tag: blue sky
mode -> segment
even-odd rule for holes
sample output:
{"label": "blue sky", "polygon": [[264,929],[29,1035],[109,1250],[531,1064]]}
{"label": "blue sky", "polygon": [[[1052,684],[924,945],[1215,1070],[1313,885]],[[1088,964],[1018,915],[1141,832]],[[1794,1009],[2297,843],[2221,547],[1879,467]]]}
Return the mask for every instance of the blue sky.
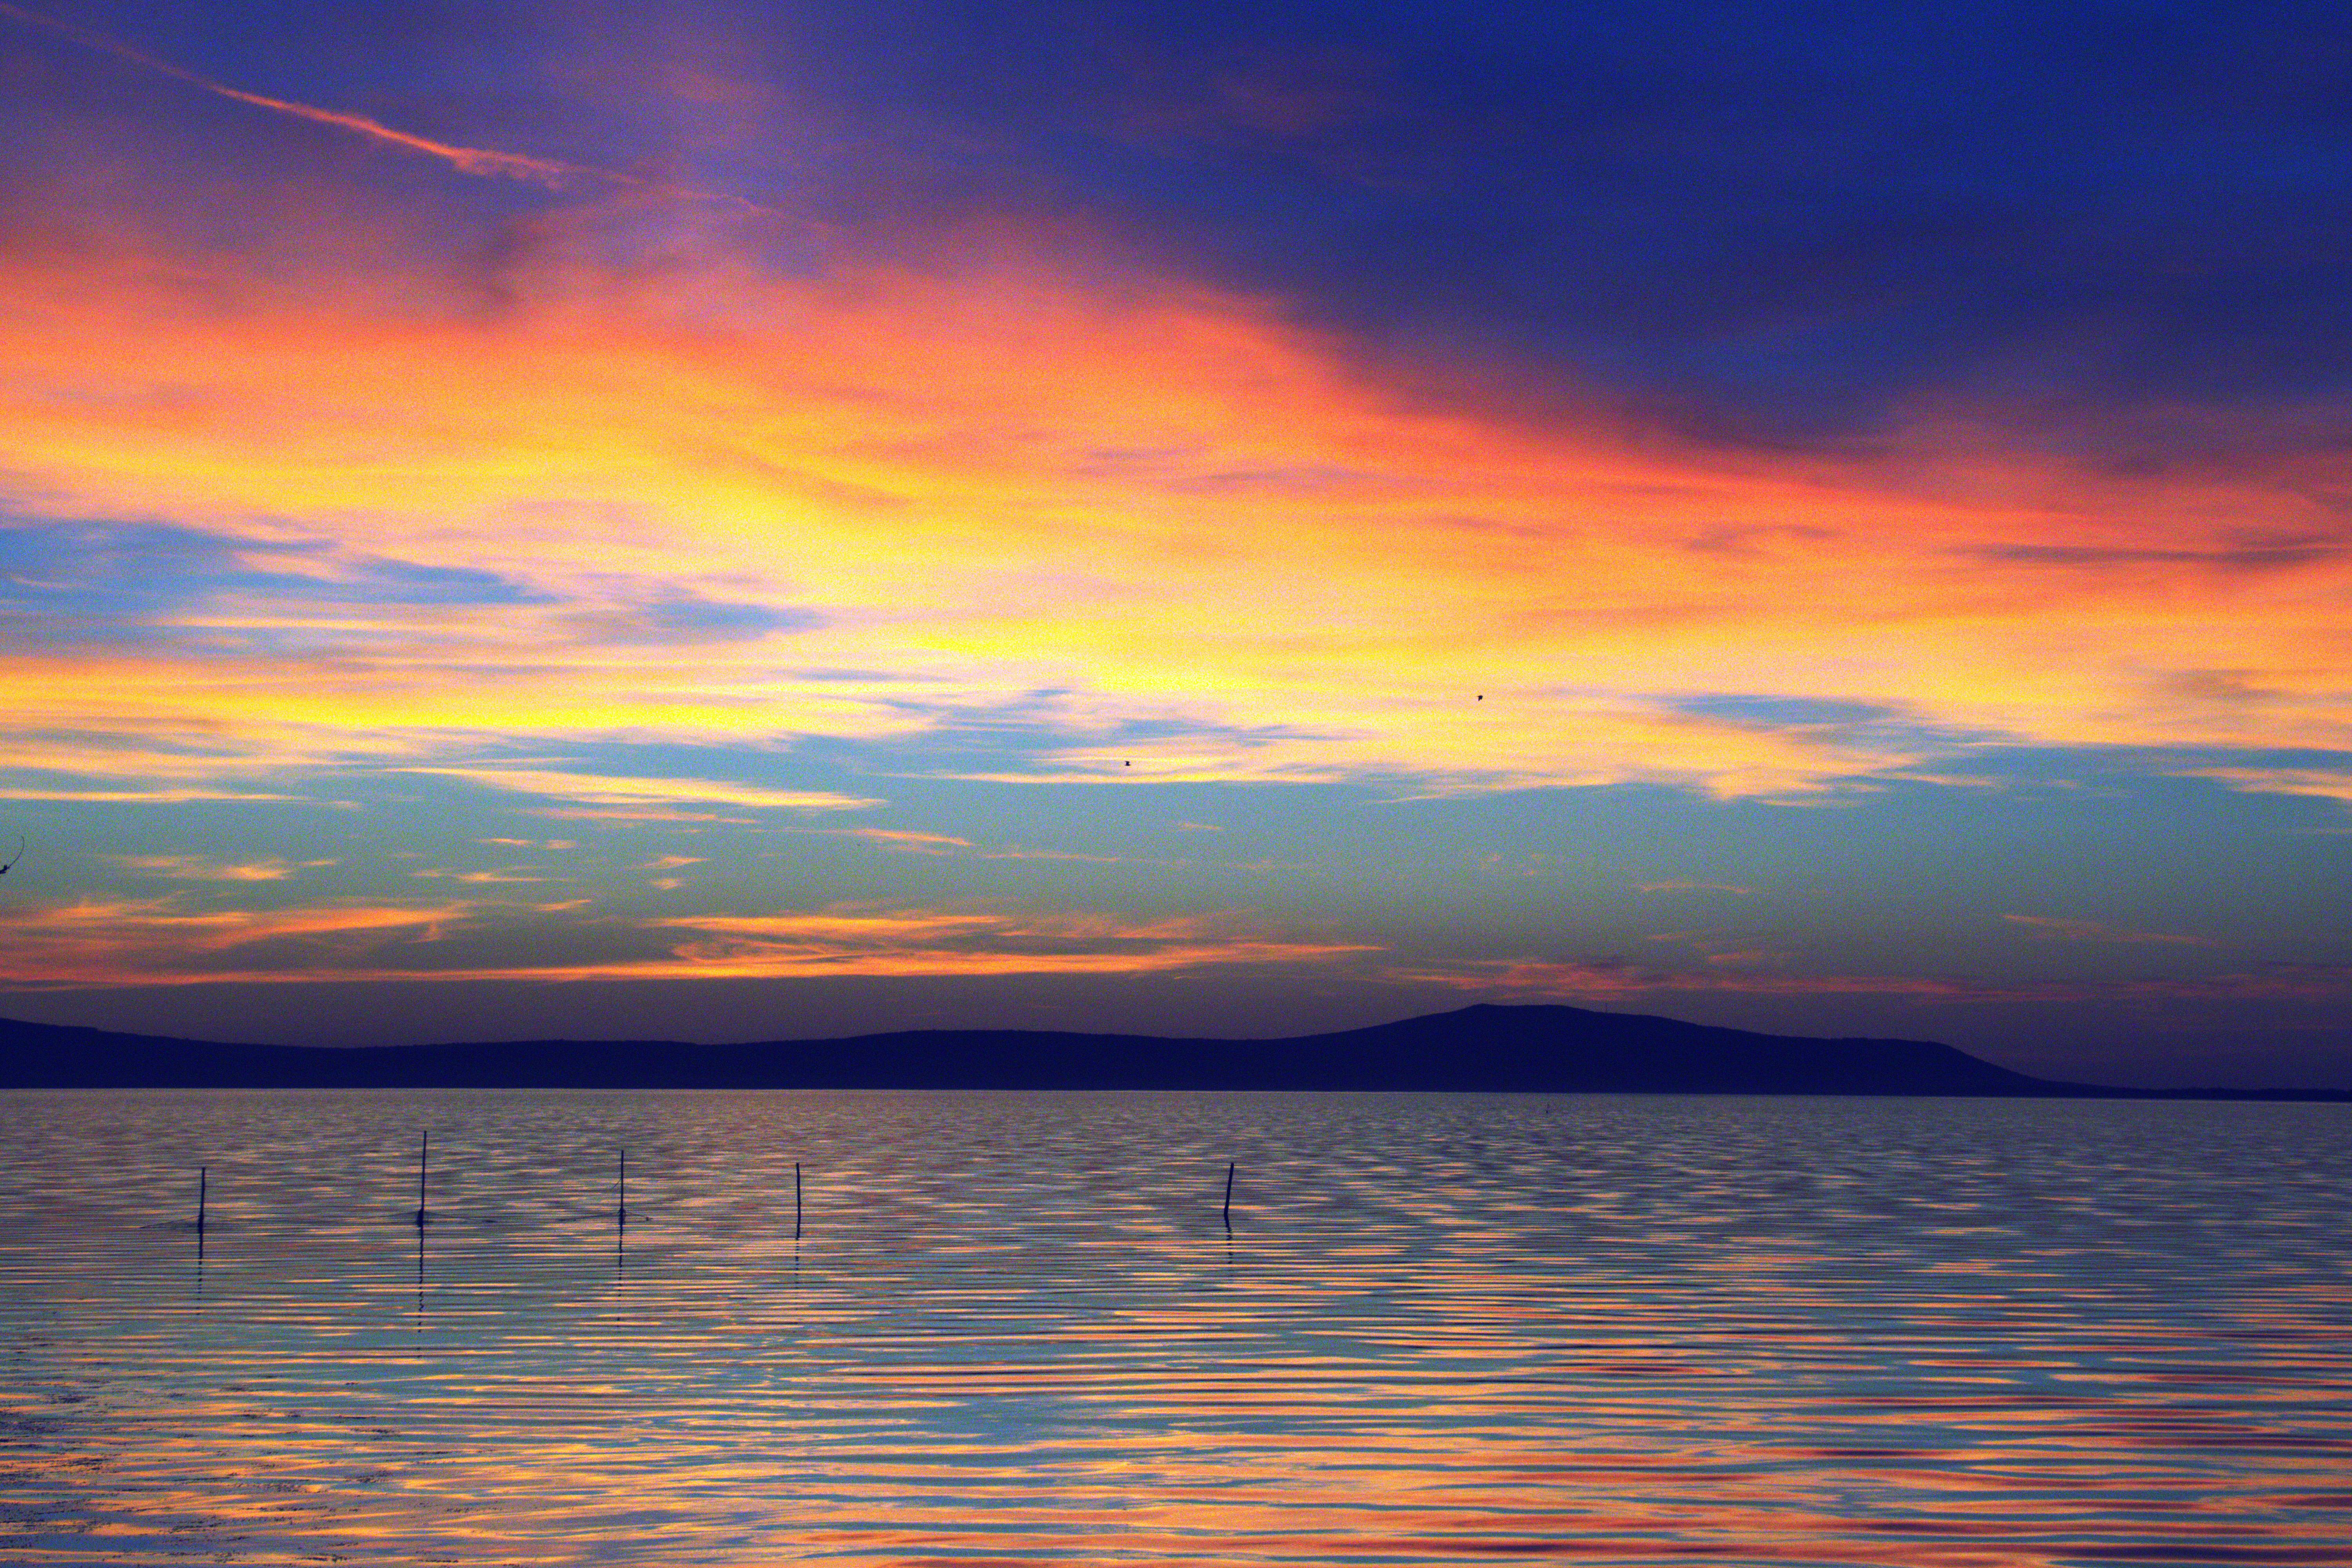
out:
{"label": "blue sky", "polygon": [[2032,1070],[2134,1081],[2352,1083],[2352,956],[2342,932],[2352,761],[2343,202],[2352,160],[2341,16],[2297,5],[1276,6],[961,5],[619,8],[481,4],[0,6],[0,259],[16,308],[0,330],[0,661],[19,720],[0,755],[0,829],[28,847],[5,885],[6,1012],[163,1032],[342,1042],[578,1033],[751,1038],[951,1023],[1275,1036],[1485,1001],[1560,1001],[1790,1031],[1934,1037]]}

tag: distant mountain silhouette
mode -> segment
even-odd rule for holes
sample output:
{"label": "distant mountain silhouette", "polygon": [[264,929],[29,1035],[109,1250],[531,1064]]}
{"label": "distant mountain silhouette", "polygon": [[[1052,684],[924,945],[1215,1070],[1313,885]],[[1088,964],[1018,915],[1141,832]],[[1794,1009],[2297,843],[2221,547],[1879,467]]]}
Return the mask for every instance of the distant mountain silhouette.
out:
{"label": "distant mountain silhouette", "polygon": [[1006,1030],[899,1032],[838,1038],[709,1046],[669,1041],[532,1041],[341,1048],[227,1044],[0,1020],[0,1087],[530,1087],[1298,1089],[2119,1097],[2347,1098],[2282,1091],[2139,1091],[2041,1079],[2002,1068],[1945,1045],[1896,1039],[1786,1037],[1560,1005],[1479,1005],[1363,1028],[1279,1039],[1200,1039]]}

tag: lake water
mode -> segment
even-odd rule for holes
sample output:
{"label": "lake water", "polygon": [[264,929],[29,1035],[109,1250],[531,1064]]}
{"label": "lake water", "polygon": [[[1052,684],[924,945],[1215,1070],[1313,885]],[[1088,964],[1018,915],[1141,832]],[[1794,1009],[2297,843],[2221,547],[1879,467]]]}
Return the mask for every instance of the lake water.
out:
{"label": "lake water", "polygon": [[[0,1563],[1438,1563],[1543,1559],[1597,1564],[2352,1564],[2352,1109],[2337,1106],[1637,1098],[1063,1094],[181,1091],[0,1094]],[[431,1224],[413,1226],[417,1130],[432,1129]],[[614,1152],[627,1147],[629,1225],[616,1246]],[[198,1165],[210,1165],[209,1227],[191,1229]],[[1227,1160],[1239,1163],[1230,1238],[1219,1217]],[[804,1166],[804,1236],[793,1239],[793,1162]]]}

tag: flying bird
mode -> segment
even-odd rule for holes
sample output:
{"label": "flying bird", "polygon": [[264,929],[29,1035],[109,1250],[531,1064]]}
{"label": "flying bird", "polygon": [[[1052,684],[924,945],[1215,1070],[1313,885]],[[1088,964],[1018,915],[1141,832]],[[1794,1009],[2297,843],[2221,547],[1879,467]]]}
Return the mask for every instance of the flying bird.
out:
{"label": "flying bird", "polygon": [[21,858],[26,849],[26,841],[24,836],[20,833],[18,847],[5,864],[0,864],[0,875],[5,875]]}

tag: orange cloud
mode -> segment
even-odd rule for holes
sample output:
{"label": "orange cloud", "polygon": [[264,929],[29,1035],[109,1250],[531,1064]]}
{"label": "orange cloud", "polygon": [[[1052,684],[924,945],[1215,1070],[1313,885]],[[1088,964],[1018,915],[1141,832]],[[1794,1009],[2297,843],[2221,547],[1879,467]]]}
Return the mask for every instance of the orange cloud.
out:
{"label": "orange cloud", "polygon": [[648,778],[487,767],[410,767],[401,772],[460,778],[506,790],[601,805],[627,806],[641,803],[712,803],[742,807],[811,812],[856,811],[884,805],[878,799],[854,797],[828,792],[777,790],[716,781]]}
{"label": "orange cloud", "polygon": [[0,799],[114,804],[184,804],[199,801],[289,801],[299,797],[275,793],[172,788],[139,790],[0,788]]}
{"label": "orange cloud", "polygon": [[[0,965],[0,987],[37,991],[100,986],[382,980],[631,980],[1156,973],[1219,965],[1322,964],[1377,951],[1362,944],[1289,937],[1257,930],[1238,916],[1137,921],[1080,913],[841,909],[758,916],[597,917],[583,900],[524,905],[334,906],[283,910],[188,911],[167,900],[120,900],[37,907],[17,912]],[[542,937],[551,925],[572,937],[571,948],[635,949],[608,956],[516,962],[495,959],[507,939],[527,928]]]}
{"label": "orange cloud", "polygon": [[2036,935],[2054,940],[2090,942],[2193,946],[2207,947],[2220,945],[2210,939],[2189,935],[2147,931],[2114,927],[2094,921],[2006,913],[2001,920],[2030,928]]}
{"label": "orange cloud", "polygon": [[251,862],[225,862],[210,857],[178,855],[106,855],[100,859],[142,876],[179,879],[242,882],[282,880],[298,870],[337,865],[334,859],[316,859],[296,863],[275,858]]}
{"label": "orange cloud", "polygon": [[1379,951],[1366,944],[1284,939],[1233,930],[1234,921],[1197,918],[1141,921],[1077,914],[1012,915],[991,912],[829,912],[762,917],[689,916],[650,923],[704,934],[679,946],[677,955],[700,973],[745,977],[1043,973],[1087,974],[1163,973],[1212,965],[1319,963]]}
{"label": "orange cloud", "polygon": [[543,882],[551,879],[521,871],[518,869],[462,871],[444,868],[415,869],[408,874],[413,878],[422,879],[438,879],[479,885],[521,884]]}
{"label": "orange cloud", "polygon": [[753,826],[758,819],[726,816],[720,814],[654,807],[577,807],[573,808],[520,808],[519,815],[570,821],[632,823],[643,824],[656,823],[686,825],[688,831],[698,831],[706,825],[718,824]]}
{"label": "orange cloud", "polygon": [[2313,769],[2235,767],[2180,770],[2176,776],[2206,778],[2248,793],[2289,795],[2336,800],[2352,805],[2352,771]]}
{"label": "orange cloud", "polygon": [[468,905],[404,907],[357,905],[267,910],[187,911],[170,900],[90,900],[12,910],[11,941],[0,956],[0,984],[19,989],[67,989],[94,985],[192,984],[235,978],[328,978],[341,966],[364,963],[391,943],[436,941],[442,928],[468,916]]}
{"label": "orange cloud", "polygon": [[[1045,740],[1041,767],[955,766],[955,777],[1134,785],[1220,780],[1374,782],[1400,794],[1644,782],[1729,796],[1802,797],[1922,769],[1967,745],[2352,748],[2352,706],[2339,658],[2352,605],[2352,539],[2326,504],[2338,457],[2125,477],[2087,471],[1956,425],[1922,424],[1882,452],[1844,458],[1725,452],[1589,413],[1538,424],[1431,402],[1378,381],[1265,302],[1129,273],[1114,285],[1005,241],[954,271],[845,260],[787,277],[718,248],[647,269],[610,263],[553,225],[483,310],[424,273],[282,284],[269,267],[64,243],[0,263],[16,310],[0,325],[0,379],[27,391],[0,420],[0,463],[52,514],[162,520],[230,539],[327,589],[361,581],[373,563],[488,575],[529,591],[509,603],[299,605],[226,593],[145,627],[150,642],[17,650],[0,659],[0,698],[59,739],[14,742],[17,765],[91,770],[108,743],[185,788],[207,776],[283,781],[315,766],[411,766],[578,804],[540,809],[592,818],[694,808],[854,810],[852,799],[473,765],[488,743],[658,742],[767,748],[803,736],[898,742],[1013,712]],[[1869,723],[1749,717],[1704,700],[1730,692],[1881,714]]]}
{"label": "orange cloud", "polygon": [[953,849],[973,847],[970,840],[951,836],[908,830],[895,830],[868,827],[814,830],[829,836],[852,837],[890,847],[919,853],[939,854]]}

